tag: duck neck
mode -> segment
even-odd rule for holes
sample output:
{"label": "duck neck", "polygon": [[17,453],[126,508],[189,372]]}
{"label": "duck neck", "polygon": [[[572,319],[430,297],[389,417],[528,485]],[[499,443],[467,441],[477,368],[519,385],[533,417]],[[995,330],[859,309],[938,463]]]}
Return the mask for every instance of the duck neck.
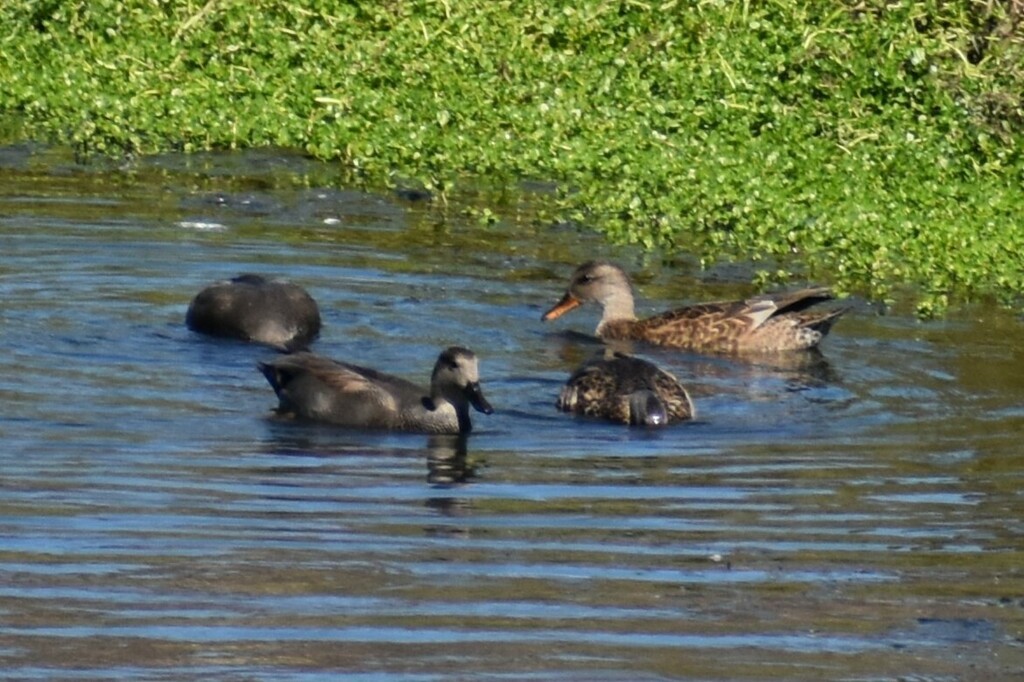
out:
{"label": "duck neck", "polygon": [[454,412],[459,433],[469,433],[472,427],[469,412],[469,403],[464,399],[453,399],[443,394],[436,394],[425,400],[424,405],[429,419],[443,426],[440,430],[446,432],[450,432],[450,422],[451,413]]}
{"label": "duck neck", "polygon": [[625,321],[635,321],[634,299],[631,291],[624,289],[612,293],[602,301],[603,313],[596,332],[600,335],[604,327],[609,324]]}
{"label": "duck neck", "polygon": [[465,403],[454,405],[458,423],[458,431],[462,434],[467,434],[471,432],[472,426],[469,414],[469,405]]}

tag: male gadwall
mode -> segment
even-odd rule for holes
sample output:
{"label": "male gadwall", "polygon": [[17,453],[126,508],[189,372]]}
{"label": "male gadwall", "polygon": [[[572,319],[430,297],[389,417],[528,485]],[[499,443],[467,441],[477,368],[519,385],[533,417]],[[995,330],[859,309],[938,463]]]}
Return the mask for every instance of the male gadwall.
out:
{"label": "male gadwall", "polygon": [[632,425],[660,426],[673,422],[693,419],[694,407],[686,390],[675,377],[647,361],[610,350],[603,356],[588,361],[573,373],[561,391],[557,404],[560,410]]}
{"label": "male gadwall", "polygon": [[662,346],[712,353],[744,353],[798,350],[815,347],[845,309],[808,313],[803,310],[817,303],[832,299],[828,288],[808,288],[795,291],[757,296],[746,300],[705,303],[684,307],[641,320],[635,316],[633,290],[628,275],[617,265],[602,261],[591,261],[579,266],[572,276],[568,289],[560,301],[541,317],[545,321],[554,319],[588,301],[596,301],[604,310],[595,334],[606,340],[639,340]]}
{"label": "male gadwall", "polygon": [[370,369],[335,361],[307,352],[285,355],[258,364],[279,398],[278,414],[356,428],[377,429],[431,433],[468,433],[472,428],[469,416],[469,405],[484,414],[491,414],[493,409],[483,396],[479,382],[477,357],[472,351],[459,347],[450,347],[441,353],[434,367],[429,390],[399,378]]}
{"label": "male gadwall", "polygon": [[235,338],[267,345],[282,350],[288,351],[306,348],[319,334],[321,321],[317,303],[301,286],[282,280],[271,279],[255,274],[244,274],[229,280],[213,283],[199,292],[191,302],[186,315],[186,325],[194,331],[215,336]]}

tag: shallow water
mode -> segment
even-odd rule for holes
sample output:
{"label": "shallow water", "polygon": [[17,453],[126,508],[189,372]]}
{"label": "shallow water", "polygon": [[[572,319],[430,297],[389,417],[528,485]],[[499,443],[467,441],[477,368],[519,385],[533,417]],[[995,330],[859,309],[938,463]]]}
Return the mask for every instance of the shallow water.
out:
{"label": "shallow water", "polygon": [[[825,342],[822,357],[752,363],[641,349],[691,387],[700,419],[655,433],[581,421],[555,413],[552,402],[567,373],[596,349],[584,334],[597,322],[593,309],[544,325],[539,315],[558,297],[574,264],[596,255],[614,257],[639,274],[641,311],[750,293],[743,285],[604,246],[594,236],[532,223],[528,194],[500,210],[512,219],[488,227],[472,217],[482,199],[459,196],[446,211],[424,202],[331,188],[332,168],[273,153],[154,158],[122,168],[79,167],[57,151],[15,146],[0,151],[0,331],[7,361],[0,365],[0,472],[0,661],[7,679],[313,680],[339,676],[357,680],[525,679],[932,680],[1019,679],[1024,672],[1024,351],[1021,320],[1006,311],[978,308],[928,325],[856,304]],[[285,275],[308,288],[321,305],[326,327],[315,350],[424,381],[440,348],[458,342],[479,352],[485,393],[498,412],[474,416],[476,431],[466,440],[358,433],[269,420],[275,398],[254,364],[270,350],[195,336],[182,323],[188,301],[205,283],[245,271]]]}

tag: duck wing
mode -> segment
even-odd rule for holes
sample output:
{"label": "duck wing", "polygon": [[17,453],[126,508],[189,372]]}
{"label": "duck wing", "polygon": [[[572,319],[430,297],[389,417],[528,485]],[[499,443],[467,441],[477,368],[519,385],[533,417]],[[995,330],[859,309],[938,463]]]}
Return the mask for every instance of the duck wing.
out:
{"label": "duck wing", "polygon": [[332,365],[317,373],[321,380],[343,392],[350,393],[364,392],[371,393],[384,393],[395,399],[413,399],[418,400],[424,396],[429,395],[429,391],[407,380],[372,369],[348,363],[328,360]]}
{"label": "duck wing", "polygon": [[312,353],[305,352],[280,356],[258,365],[280,399],[283,411],[337,422],[371,426],[391,420],[406,403],[420,400],[429,393],[410,382],[369,368],[333,360]]}
{"label": "duck wing", "polygon": [[[743,343],[744,337],[754,333],[775,318],[801,312],[817,303],[832,299],[832,295],[827,288],[818,287],[786,292],[761,295],[742,300],[710,302],[690,305],[635,322],[636,337],[666,346],[735,353]],[[807,315],[808,319],[828,318],[828,325],[839,315],[827,313],[823,315]]]}
{"label": "duck wing", "polygon": [[752,299],[748,301],[714,302],[698,304],[665,312],[658,315],[635,322],[633,331],[634,337],[665,346],[703,350],[733,351],[740,338],[761,325],[777,312],[777,307],[769,300]]}

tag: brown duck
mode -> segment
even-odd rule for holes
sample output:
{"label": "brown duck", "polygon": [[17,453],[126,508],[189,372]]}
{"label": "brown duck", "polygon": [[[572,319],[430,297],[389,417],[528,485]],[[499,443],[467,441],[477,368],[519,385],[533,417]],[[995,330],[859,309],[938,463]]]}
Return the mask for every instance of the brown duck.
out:
{"label": "brown duck", "polygon": [[630,425],[662,426],[670,423],[692,419],[694,415],[693,404],[686,390],[674,376],[645,360],[620,353],[608,351],[605,355],[588,361],[572,374],[562,389],[557,402],[558,410]]}
{"label": "brown duck", "polygon": [[603,307],[602,317],[596,329],[597,336],[607,340],[638,340],[662,346],[712,353],[753,353],[797,350],[814,348],[846,309],[838,309],[819,312],[805,312],[813,305],[833,298],[827,288],[809,288],[788,292],[761,295],[744,300],[706,303],[684,307],[641,320],[635,316],[633,290],[628,276],[618,265],[604,261],[591,261],[579,266],[573,274],[567,291],[560,301],[541,317],[545,321],[555,319],[589,301],[595,301]]}

